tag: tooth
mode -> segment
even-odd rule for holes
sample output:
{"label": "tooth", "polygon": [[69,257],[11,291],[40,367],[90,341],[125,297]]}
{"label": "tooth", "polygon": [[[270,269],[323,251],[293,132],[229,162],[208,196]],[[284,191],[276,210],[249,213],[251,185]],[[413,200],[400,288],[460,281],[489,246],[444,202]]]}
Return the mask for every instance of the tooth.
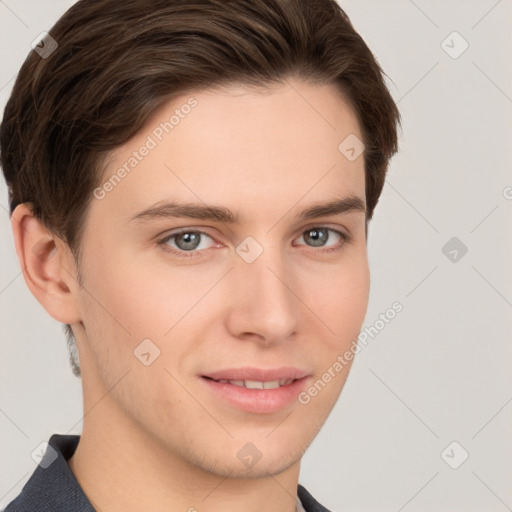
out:
{"label": "tooth", "polygon": [[251,389],[264,389],[263,384],[264,383],[260,381],[256,381],[246,380],[244,382],[246,388]]}
{"label": "tooth", "polygon": [[287,380],[288,379],[280,379],[279,381],[279,385],[282,386],[286,384]]}
{"label": "tooth", "polygon": [[266,389],[274,389],[279,387],[280,385],[280,384],[279,380],[277,380],[273,381],[263,382],[263,388]]}
{"label": "tooth", "polygon": [[229,383],[236,386],[244,387],[244,381],[242,380],[230,380]]}

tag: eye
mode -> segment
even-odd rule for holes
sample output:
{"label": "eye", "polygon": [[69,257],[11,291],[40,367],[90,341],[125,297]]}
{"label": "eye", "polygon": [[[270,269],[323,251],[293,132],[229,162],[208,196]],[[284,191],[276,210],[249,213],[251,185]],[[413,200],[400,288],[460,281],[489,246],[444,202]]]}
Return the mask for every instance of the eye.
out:
{"label": "eye", "polygon": [[[157,243],[162,249],[179,257],[192,257],[201,256],[202,251],[217,245],[211,236],[207,233],[201,230],[195,229],[181,229],[180,231],[171,233]],[[351,236],[335,229],[324,227],[313,227],[303,232],[298,241],[302,240],[310,247],[322,249],[318,252],[331,252],[341,250],[345,244],[351,242]],[[211,240],[209,246],[207,240]]]}
{"label": "eye", "polygon": [[[344,244],[350,242],[350,237],[349,235],[337,230],[325,227],[313,227],[303,232],[299,240],[304,240],[306,244],[312,247],[329,247],[325,252],[340,250]],[[332,238],[334,238],[333,243],[326,245]],[[334,233],[334,237],[329,234]]]}
{"label": "eye", "polygon": [[[170,234],[158,242],[162,247],[165,250],[184,257],[190,257],[198,255],[199,251],[214,246],[212,245],[204,247],[203,240],[205,238],[213,240],[206,232],[199,230],[181,230],[181,231]],[[173,245],[168,243],[172,241]]]}

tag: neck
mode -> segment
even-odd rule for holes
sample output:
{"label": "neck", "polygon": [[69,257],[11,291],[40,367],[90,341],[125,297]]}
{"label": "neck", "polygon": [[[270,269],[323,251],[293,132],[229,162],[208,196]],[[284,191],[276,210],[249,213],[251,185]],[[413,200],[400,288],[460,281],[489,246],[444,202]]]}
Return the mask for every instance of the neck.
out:
{"label": "neck", "polygon": [[103,512],[126,512],[149,510],[156,512],[171,510],[221,512],[239,511],[252,512],[295,512],[300,460],[279,474],[256,478],[230,478],[228,474],[215,473],[215,468],[209,471],[169,449],[141,427],[128,419],[107,396],[95,407],[88,406],[84,407],[89,413],[85,416],[82,435],[75,453],[68,462],[71,469],[88,498],[95,507]]}

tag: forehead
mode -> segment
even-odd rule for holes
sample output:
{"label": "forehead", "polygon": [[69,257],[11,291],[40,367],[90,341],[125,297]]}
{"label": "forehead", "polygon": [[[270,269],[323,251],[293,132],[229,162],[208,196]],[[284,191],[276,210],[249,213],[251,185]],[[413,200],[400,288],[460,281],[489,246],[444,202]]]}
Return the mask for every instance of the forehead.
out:
{"label": "forehead", "polygon": [[348,194],[359,195],[364,201],[364,156],[349,160],[340,149],[340,144],[349,137],[362,138],[357,118],[334,85],[311,85],[298,81],[290,80],[283,84],[259,90],[242,86],[228,86],[183,94],[166,103],[155,112],[136,136],[112,153],[105,171],[102,185],[108,190],[101,201],[93,201],[93,211],[125,218],[152,203],[171,199],[234,206],[238,212],[246,208],[251,215],[266,208],[270,217],[275,216],[286,204],[289,208],[303,199],[312,202],[319,199],[339,198]]}

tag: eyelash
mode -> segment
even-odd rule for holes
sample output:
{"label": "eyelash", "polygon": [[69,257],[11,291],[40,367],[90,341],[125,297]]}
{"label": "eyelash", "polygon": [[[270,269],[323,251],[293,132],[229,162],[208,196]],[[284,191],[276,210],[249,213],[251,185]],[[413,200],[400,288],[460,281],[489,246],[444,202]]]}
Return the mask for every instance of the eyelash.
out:
{"label": "eyelash", "polygon": [[[177,236],[184,233],[197,233],[213,239],[210,234],[199,229],[183,229],[179,231],[171,233],[164,238],[157,242],[159,246],[161,246],[164,251],[181,257],[188,258],[202,256],[202,253],[207,249],[186,251],[182,250],[178,250],[171,248],[167,245],[168,241]],[[352,235],[350,235],[335,229],[322,226],[316,226],[309,228],[302,232],[301,236],[306,232],[318,229],[325,229],[340,236],[341,240],[341,243],[335,246],[322,249],[320,248],[319,252],[324,253],[329,253],[341,251],[344,247],[344,246],[352,241]],[[313,249],[315,247],[308,246]]]}

